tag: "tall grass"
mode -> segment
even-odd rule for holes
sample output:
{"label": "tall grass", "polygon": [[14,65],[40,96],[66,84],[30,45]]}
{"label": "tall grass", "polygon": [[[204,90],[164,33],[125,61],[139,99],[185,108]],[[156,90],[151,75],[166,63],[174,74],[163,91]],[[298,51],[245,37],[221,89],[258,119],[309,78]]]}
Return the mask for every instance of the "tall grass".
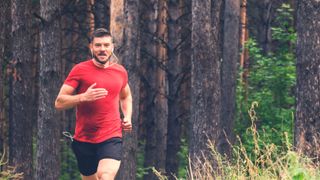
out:
{"label": "tall grass", "polygon": [[[288,180],[315,180],[320,179],[320,165],[315,163],[309,158],[296,152],[290,142],[286,132],[283,133],[283,143],[286,146],[278,146],[272,143],[266,143],[262,141],[255,125],[256,115],[254,108],[259,105],[255,101],[248,112],[251,120],[251,127],[246,130],[252,134],[254,146],[252,152],[248,152],[246,148],[242,144],[240,139],[238,136],[238,145],[232,146],[233,153],[233,157],[231,160],[217,152],[213,142],[209,142],[208,145],[211,151],[210,156],[214,157],[215,161],[214,163],[207,160],[201,163],[201,166],[196,169],[190,167],[193,165],[189,158],[188,177],[176,177],[176,179],[207,180],[220,180],[224,179],[229,180],[271,180],[275,179]],[[153,171],[159,179],[164,180],[169,179],[154,168]],[[210,158],[201,158],[205,160]]]}
{"label": "tall grass", "polygon": [[16,168],[9,166],[4,169],[6,170],[2,170],[5,168],[3,166],[9,162],[5,160],[5,152],[1,155],[0,162],[0,180],[22,180],[23,178],[23,173],[18,173],[16,172]]}

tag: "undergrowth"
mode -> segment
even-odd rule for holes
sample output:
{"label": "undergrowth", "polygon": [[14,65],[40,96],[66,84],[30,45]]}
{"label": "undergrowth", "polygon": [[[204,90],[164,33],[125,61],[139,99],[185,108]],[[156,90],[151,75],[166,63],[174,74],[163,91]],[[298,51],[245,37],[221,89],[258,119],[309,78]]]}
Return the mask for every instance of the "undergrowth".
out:
{"label": "undergrowth", "polygon": [[[273,143],[267,143],[262,140],[255,124],[257,117],[254,108],[258,106],[258,102],[254,102],[248,112],[251,120],[251,126],[246,130],[252,134],[254,147],[250,153],[241,142],[240,138],[238,136],[238,145],[232,146],[233,153],[233,157],[229,160],[224,156],[217,152],[213,142],[207,142],[211,152],[210,156],[214,157],[214,163],[207,160],[201,163],[201,166],[196,169],[191,167],[193,162],[189,162],[188,173],[187,177],[181,178],[177,178],[175,179],[206,180],[220,180],[224,179],[231,180],[245,180],[249,179],[255,180],[257,179],[262,180],[266,179],[267,180],[279,179],[284,180],[315,180],[320,179],[320,166],[312,161],[312,159],[296,152],[289,140],[287,133],[283,133],[283,139],[285,146],[278,146]],[[152,170],[160,180],[167,180],[168,178],[155,169]],[[203,159],[208,159],[205,156]]]}

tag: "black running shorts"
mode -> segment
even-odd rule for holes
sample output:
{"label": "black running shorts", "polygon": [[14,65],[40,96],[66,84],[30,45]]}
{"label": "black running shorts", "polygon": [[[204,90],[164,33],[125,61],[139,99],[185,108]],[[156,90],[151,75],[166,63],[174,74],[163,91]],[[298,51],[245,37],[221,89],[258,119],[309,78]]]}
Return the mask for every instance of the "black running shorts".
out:
{"label": "black running shorts", "polygon": [[100,143],[95,144],[93,143],[81,142],[74,140],[72,143],[72,148],[77,160],[80,173],[85,176],[89,176],[95,174],[97,171],[98,164],[101,159],[110,158],[110,159],[121,160],[122,152],[122,139],[118,137],[114,138],[112,138]]}

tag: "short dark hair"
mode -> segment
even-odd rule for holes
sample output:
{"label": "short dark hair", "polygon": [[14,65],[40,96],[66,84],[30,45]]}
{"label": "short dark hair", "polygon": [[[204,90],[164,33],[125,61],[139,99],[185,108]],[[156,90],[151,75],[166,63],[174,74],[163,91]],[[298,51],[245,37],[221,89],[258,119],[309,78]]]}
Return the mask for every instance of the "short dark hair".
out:
{"label": "short dark hair", "polygon": [[108,36],[112,38],[112,35],[111,34],[107,29],[103,28],[97,28],[99,29],[95,29],[92,34],[90,41],[93,42],[93,39],[96,37],[101,37]]}

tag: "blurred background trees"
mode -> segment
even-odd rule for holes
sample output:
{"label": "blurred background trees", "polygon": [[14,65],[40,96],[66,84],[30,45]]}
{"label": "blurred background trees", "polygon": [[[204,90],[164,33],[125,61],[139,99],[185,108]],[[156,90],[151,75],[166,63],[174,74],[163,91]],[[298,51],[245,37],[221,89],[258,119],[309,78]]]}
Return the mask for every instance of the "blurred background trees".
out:
{"label": "blurred background trees", "polygon": [[[125,145],[122,165],[117,179],[159,179],[152,171],[152,166],[170,179],[191,177],[190,171],[195,170],[207,157],[213,168],[217,167],[218,163],[207,145],[208,141],[212,142],[217,151],[231,161],[234,157],[233,148],[241,141],[252,161],[257,160],[254,152],[257,147],[272,143],[281,149],[285,149],[284,134],[288,134],[288,140],[298,151],[311,157],[317,163],[319,154],[318,141],[320,115],[319,84],[320,65],[319,54],[320,50],[319,29],[320,6],[318,1],[268,0],[259,1],[247,0],[116,0],[85,0],[51,1],[45,0],[9,1],[1,0],[0,7],[0,130],[0,153],[4,160],[0,162],[1,172],[7,172],[15,166],[15,172],[24,172],[24,179],[79,179],[76,161],[70,147],[70,140],[62,135],[63,131],[73,132],[75,123],[74,109],[58,112],[54,108],[54,100],[63,81],[74,65],[92,57],[88,50],[89,37],[94,29],[102,27],[109,29],[114,36],[116,47],[116,54],[129,73],[129,81],[134,97],[133,132],[124,136]],[[252,118],[248,112],[253,102],[258,102],[254,124],[261,140],[256,143],[254,134],[248,130],[252,125]],[[3,163],[7,158],[9,163]]]}

